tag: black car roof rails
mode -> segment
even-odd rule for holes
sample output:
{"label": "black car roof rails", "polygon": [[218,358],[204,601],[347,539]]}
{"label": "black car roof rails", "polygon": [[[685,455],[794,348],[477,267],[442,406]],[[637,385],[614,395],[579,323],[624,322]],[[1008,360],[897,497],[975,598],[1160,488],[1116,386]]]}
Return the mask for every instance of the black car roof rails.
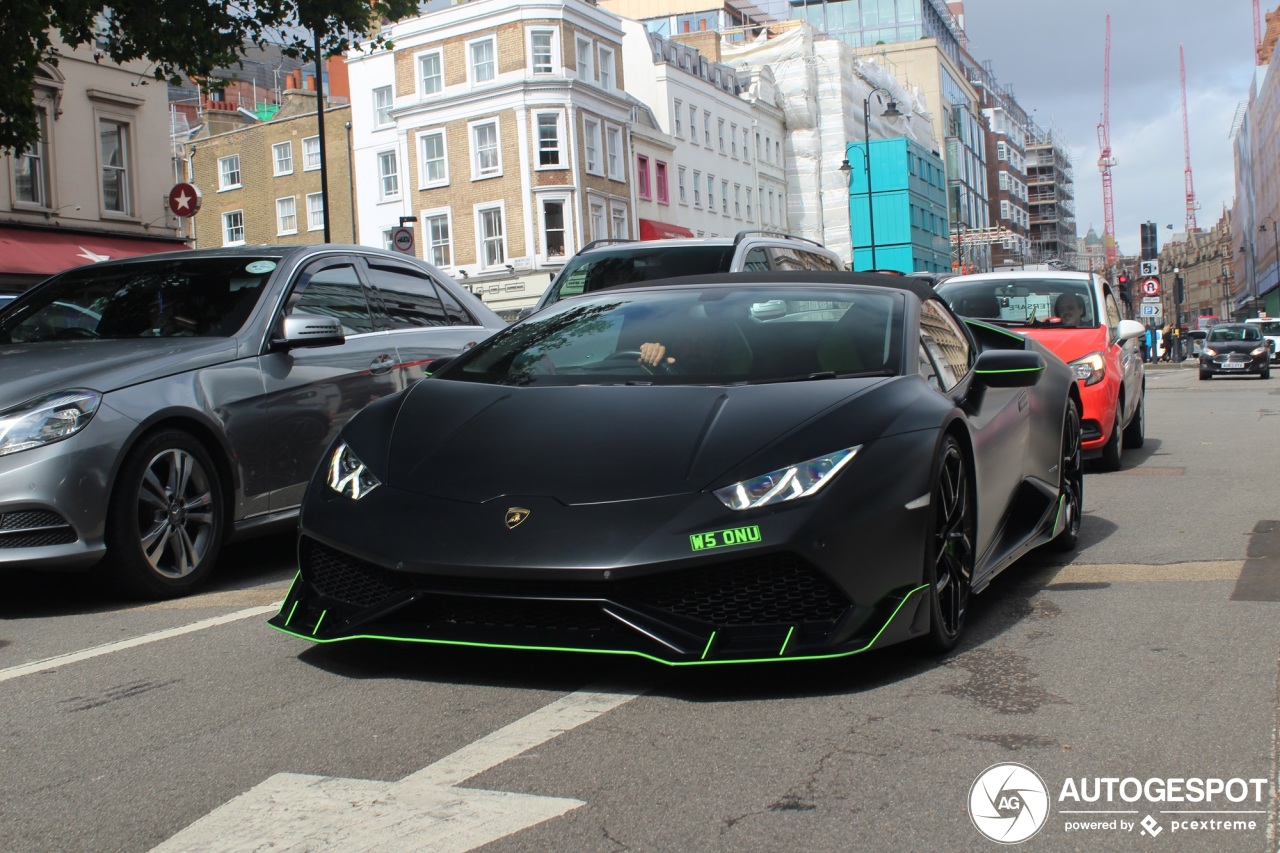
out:
{"label": "black car roof rails", "polygon": [[821,248],[825,248],[822,243],[812,239],[784,232],[774,230],[758,229],[749,229],[740,231],[736,234],[733,243],[735,247],[744,239],[750,235],[762,235],[809,242]]}
{"label": "black car roof rails", "polygon": [[600,238],[591,241],[580,248],[578,252],[584,252],[601,245],[616,243],[622,243],[639,242],[633,238]]}

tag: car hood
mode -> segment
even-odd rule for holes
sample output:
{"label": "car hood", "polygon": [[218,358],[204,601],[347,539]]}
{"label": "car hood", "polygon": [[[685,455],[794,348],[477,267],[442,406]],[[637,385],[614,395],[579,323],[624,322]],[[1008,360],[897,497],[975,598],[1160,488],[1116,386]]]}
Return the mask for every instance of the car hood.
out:
{"label": "car hood", "polygon": [[88,388],[104,393],[157,378],[235,359],[237,348],[236,340],[227,338],[142,338],[125,340],[94,340],[13,344],[0,346],[0,409],[19,404],[36,396],[71,388]]}
{"label": "car hood", "polygon": [[[397,414],[386,461],[389,485],[408,492],[477,503],[501,496],[547,496],[569,505],[641,499],[699,491],[744,460],[831,407],[863,394],[884,377],[729,387],[657,386],[589,386],[518,388],[429,379],[414,386]],[[813,455],[841,448],[816,448]]]}
{"label": "car hood", "polygon": [[1061,327],[1042,329],[1012,329],[1040,343],[1065,362],[1069,363],[1095,352],[1106,352],[1107,333],[1104,327],[1074,329]]}
{"label": "car hood", "polygon": [[1204,346],[1219,353],[1230,353],[1234,352],[1249,353],[1260,347],[1266,348],[1268,343],[1264,340],[1262,341],[1241,341],[1205,342]]}

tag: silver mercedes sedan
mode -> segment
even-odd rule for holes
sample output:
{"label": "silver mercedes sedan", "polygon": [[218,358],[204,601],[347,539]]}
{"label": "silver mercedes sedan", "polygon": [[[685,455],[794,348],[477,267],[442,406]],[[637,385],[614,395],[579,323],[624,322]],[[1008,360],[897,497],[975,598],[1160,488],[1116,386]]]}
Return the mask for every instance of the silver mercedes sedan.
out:
{"label": "silver mercedes sedan", "polygon": [[0,568],[90,569],[108,573],[127,593],[164,599],[188,593],[208,575],[224,541],[294,523],[306,481],[342,425],[364,405],[429,375],[433,361],[456,354],[505,326],[502,319],[438,268],[379,248],[332,245],[266,246],[160,254],[83,266],[48,279],[0,309]]}

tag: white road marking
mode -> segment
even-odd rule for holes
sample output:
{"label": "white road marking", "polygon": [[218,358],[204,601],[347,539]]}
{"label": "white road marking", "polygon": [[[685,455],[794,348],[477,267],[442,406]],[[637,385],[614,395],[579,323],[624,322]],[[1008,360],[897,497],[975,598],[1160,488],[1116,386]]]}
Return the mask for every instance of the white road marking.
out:
{"label": "white road marking", "polygon": [[277,612],[281,602],[277,602],[272,605],[253,607],[214,617],[189,624],[95,647],[68,653],[21,665],[0,669],[0,682],[6,681],[35,673],[48,671],[67,665],[123,650],[165,640],[244,619]]}
{"label": "white road marking", "polygon": [[205,816],[154,849],[151,853],[245,853],[270,850],[274,853],[315,853],[321,851],[396,853],[463,853],[586,805],[581,800],[463,788],[455,786],[634,699],[643,692],[619,693],[588,689],[568,695],[484,737],[395,783],[288,773],[277,774]]}

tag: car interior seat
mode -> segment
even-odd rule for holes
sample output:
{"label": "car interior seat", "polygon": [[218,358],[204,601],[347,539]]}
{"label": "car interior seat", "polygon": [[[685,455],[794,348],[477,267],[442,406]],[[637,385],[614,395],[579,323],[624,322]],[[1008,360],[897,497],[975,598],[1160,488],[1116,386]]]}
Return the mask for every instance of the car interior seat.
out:
{"label": "car interior seat", "polygon": [[978,318],[997,318],[1001,317],[999,300],[993,293],[972,293],[960,298],[957,313],[963,316]]}
{"label": "car interior seat", "polygon": [[884,366],[888,355],[888,329],[889,317],[887,311],[864,305],[854,304],[835,323],[818,344],[817,357],[821,369],[841,373],[852,373],[881,370]]}

